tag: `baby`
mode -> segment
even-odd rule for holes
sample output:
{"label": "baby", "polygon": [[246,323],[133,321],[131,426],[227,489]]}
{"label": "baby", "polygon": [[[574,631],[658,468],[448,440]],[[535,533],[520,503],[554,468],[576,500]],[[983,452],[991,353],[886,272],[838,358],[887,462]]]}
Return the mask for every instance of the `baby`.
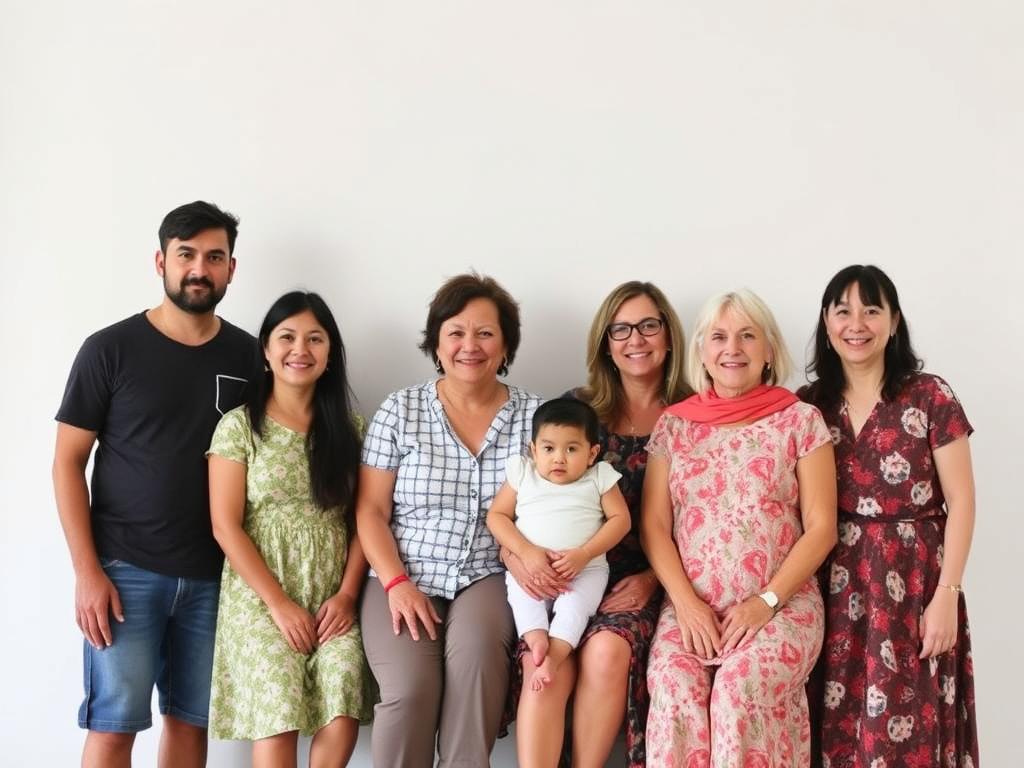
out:
{"label": "baby", "polygon": [[562,662],[572,653],[601,601],[609,577],[605,553],[624,537],[631,525],[626,502],[616,483],[621,475],[605,462],[594,463],[599,452],[597,415],[588,404],[568,397],[545,402],[534,414],[531,447],[532,461],[520,456],[509,457],[506,466],[507,480],[495,497],[487,517],[487,525],[499,543],[518,556],[536,583],[538,575],[551,568],[570,582],[568,590],[555,599],[549,628],[548,601],[530,596],[509,573],[506,578],[509,599],[518,631],[529,647],[536,670],[527,684],[536,692],[550,684]]}

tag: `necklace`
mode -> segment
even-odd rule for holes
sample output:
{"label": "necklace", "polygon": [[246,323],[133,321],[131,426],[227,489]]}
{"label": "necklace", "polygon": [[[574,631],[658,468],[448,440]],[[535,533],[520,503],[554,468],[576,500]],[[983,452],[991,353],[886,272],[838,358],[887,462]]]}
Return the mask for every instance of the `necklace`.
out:
{"label": "necklace", "polygon": [[[622,414],[629,428],[629,437],[638,437],[638,429],[631,416],[630,409],[628,403],[623,409]],[[646,416],[651,410],[657,409],[659,413],[665,406],[664,400],[660,399],[654,405],[643,408],[642,411]]]}

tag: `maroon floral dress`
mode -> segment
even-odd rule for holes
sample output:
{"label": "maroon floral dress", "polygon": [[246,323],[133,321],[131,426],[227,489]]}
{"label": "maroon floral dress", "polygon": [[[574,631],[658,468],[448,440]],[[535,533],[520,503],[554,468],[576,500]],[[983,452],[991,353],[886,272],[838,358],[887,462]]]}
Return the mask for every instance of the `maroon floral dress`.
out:
{"label": "maroon floral dress", "polygon": [[930,660],[918,660],[921,644],[918,620],[937,588],[942,559],[946,511],[932,451],[973,432],[960,404],[944,380],[924,373],[915,375],[894,401],[879,401],[855,439],[844,403],[823,413],[832,434],[838,470],[839,541],[826,566],[826,638],[820,661],[822,765],[828,768],[976,768],[978,760],[971,647],[964,598],[960,595],[958,636],[954,650]]}
{"label": "maroon floral dress", "polygon": [[[646,681],[647,656],[656,625],[663,592],[659,587],[641,610],[610,613],[598,612],[592,619],[580,641],[580,648],[597,632],[610,631],[627,641],[631,647],[626,718],[626,768],[644,768],[646,762],[644,742],[649,702]],[[647,570],[650,566],[640,544],[641,495],[647,460],[646,448],[649,436],[627,436],[609,432],[602,424],[599,434],[601,451],[597,459],[608,462],[622,475],[618,484],[626,500],[632,523],[630,530],[620,543],[606,553],[610,573],[606,595],[621,578]],[[510,685],[510,716],[514,717],[522,682],[521,658],[526,649],[525,643],[519,642]],[[568,721],[561,766],[569,766],[571,755],[571,732]],[[575,391],[569,391],[564,397],[576,397]]]}

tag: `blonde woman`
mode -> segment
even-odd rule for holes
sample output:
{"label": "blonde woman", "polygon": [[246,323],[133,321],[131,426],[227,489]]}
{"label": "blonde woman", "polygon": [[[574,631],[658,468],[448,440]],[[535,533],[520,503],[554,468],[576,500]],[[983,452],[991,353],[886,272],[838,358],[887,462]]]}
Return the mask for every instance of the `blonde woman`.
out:
{"label": "blonde woman", "polygon": [[645,551],[666,592],[648,662],[647,677],[651,700],[646,739],[648,765],[702,766],[762,765],[808,766],[810,762],[808,710],[804,683],[819,653],[823,634],[823,603],[814,574],[836,541],[836,495],[835,468],[830,435],[819,412],[776,384],[786,378],[791,362],[771,312],[755,294],[742,290],[712,298],[700,314],[688,352],[687,372],[701,392],[666,410],[651,435],[643,504],[642,535]]}

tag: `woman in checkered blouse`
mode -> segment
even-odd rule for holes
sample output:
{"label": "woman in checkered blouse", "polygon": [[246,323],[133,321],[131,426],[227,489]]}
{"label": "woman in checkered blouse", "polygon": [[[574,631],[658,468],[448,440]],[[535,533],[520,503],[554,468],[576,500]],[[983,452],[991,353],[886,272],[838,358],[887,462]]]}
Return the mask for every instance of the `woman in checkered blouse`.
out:
{"label": "woman in checkered blouse", "polygon": [[380,407],[369,426],[363,449],[356,514],[360,538],[373,571],[365,588],[360,616],[368,661],[380,686],[381,702],[376,706],[372,740],[373,764],[390,768],[430,768],[436,752],[441,766],[487,766],[500,723],[509,681],[509,657],[515,635],[496,544],[484,522],[492,499],[503,482],[506,458],[524,453],[539,398],[498,380],[514,359],[521,333],[517,303],[493,279],[468,273],[451,279],[440,288],[430,305],[421,349],[433,358],[439,378],[391,394]]}

